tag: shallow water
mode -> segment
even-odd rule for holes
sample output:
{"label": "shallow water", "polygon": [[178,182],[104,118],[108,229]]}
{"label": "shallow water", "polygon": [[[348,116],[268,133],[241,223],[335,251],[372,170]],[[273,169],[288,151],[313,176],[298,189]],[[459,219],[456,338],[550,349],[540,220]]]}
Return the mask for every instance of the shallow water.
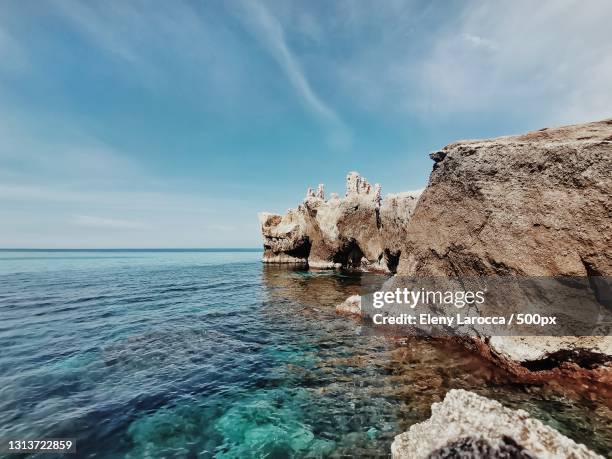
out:
{"label": "shallow water", "polygon": [[355,321],[335,315],[334,306],[348,296],[384,282],[384,276],[302,271],[261,265],[259,252],[121,252],[0,252],[0,438],[76,437],[78,457],[208,457],[231,458],[266,457],[387,457],[393,436],[428,417],[431,403],[441,400],[450,388],[465,388],[492,397],[514,408],[523,408],[548,424],[606,456],[612,448],[610,388],[562,381],[538,387],[513,383],[507,375],[460,348],[419,339],[400,344],[374,334]]}

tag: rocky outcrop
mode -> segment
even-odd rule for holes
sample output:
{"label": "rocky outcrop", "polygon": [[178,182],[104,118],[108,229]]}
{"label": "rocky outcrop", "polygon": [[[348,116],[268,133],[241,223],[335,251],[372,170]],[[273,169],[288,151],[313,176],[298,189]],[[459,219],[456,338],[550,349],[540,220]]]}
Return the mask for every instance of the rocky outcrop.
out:
{"label": "rocky outcrop", "polygon": [[[264,262],[305,263],[318,268],[342,267],[397,272],[397,276],[386,285],[386,289],[402,288],[405,278],[487,276],[575,276],[587,278],[603,308],[612,306],[612,287],[600,276],[612,276],[612,119],[598,122],[541,130],[521,135],[453,143],[430,155],[434,162],[428,185],[420,196],[406,194],[381,196],[380,185],[372,186],[356,172],[347,175],[347,190],[344,199],[333,195],[326,201],[323,186],[309,190],[304,202],[284,215],[260,214],[264,244]],[[465,338],[465,344],[524,379],[547,378],[552,372],[610,380],[612,338],[608,336],[581,338],[571,336],[554,338],[527,336],[485,336]],[[356,311],[354,299],[338,308],[339,312]]]}
{"label": "rocky outcrop", "polygon": [[465,338],[464,344],[492,362],[503,368],[523,382],[531,382],[535,383],[552,379],[557,379],[590,380],[612,385],[612,339],[608,336],[493,336],[480,338]]}
{"label": "rocky outcrop", "polygon": [[380,185],[372,186],[357,173],[348,173],[346,194],[343,199],[334,194],[326,201],[323,185],[309,189],[304,202],[284,215],[260,213],[266,262],[307,263],[312,267],[354,267],[394,271],[407,276],[524,275],[539,276],[595,276],[612,274],[612,119],[599,122],[541,130],[522,135],[453,143],[431,154],[434,164],[428,185],[422,195],[407,193],[382,197]]}
{"label": "rocky outcrop", "polygon": [[612,144],[612,120],[536,131],[527,134],[486,140],[455,142],[430,155],[435,162],[428,185],[421,197],[408,226],[398,272],[408,276],[524,275],[535,276],[552,276],[557,275],[580,276],[612,275]]}
{"label": "rocky outcrop", "polygon": [[295,209],[289,209],[284,216],[261,212],[259,216],[264,243],[263,262],[280,263],[303,263],[312,268],[348,268],[389,272],[394,272],[399,260],[401,249],[405,242],[407,224],[419,198],[417,193],[390,194],[382,198],[380,184],[372,186],[356,172],[347,174],[345,198],[340,198],[333,192],[326,201],[323,184],[315,191],[310,187],[303,202]]}
{"label": "rocky outcrop", "polygon": [[339,314],[349,315],[356,316],[361,316],[362,311],[361,308],[361,295],[353,295],[348,297],[344,302],[336,306],[336,312]]}
{"label": "rocky outcrop", "polygon": [[[610,286],[596,276],[612,276],[612,131],[612,120],[541,130],[522,135],[487,140],[455,142],[430,155],[435,162],[428,185],[423,193],[409,223],[397,273],[406,276],[440,276],[463,277],[472,275],[515,276],[588,276],[597,296],[610,300]],[[469,341],[477,351],[524,379],[537,379],[558,373],[592,377],[607,381],[611,380],[612,339],[608,336],[582,338],[572,337],[494,336]]]}
{"label": "rocky outcrop", "polygon": [[264,253],[263,262],[286,263],[291,263],[298,264],[307,262],[310,251],[311,245],[310,241],[306,235],[305,230],[306,225],[302,213],[290,208],[285,216],[263,212],[258,214],[259,219],[264,240]]}
{"label": "rocky outcrop", "polygon": [[411,426],[408,431],[396,436],[391,448],[393,459],[489,458],[536,458],[582,459],[602,457],[533,418],[525,411],[506,408],[498,402],[464,390],[450,390],[442,403],[433,403],[431,416],[427,421]]}
{"label": "rocky outcrop", "polygon": [[[403,230],[402,243],[396,250],[401,254],[396,277],[388,282],[384,289],[392,290],[406,286],[407,279],[428,277],[535,276],[574,276],[587,278],[601,307],[610,309],[612,302],[612,288],[603,276],[612,276],[612,130],[612,119],[599,122],[541,130],[522,135],[483,140],[455,142],[430,155],[434,162],[429,182]],[[590,337],[485,336],[469,337],[463,341],[480,354],[504,367],[523,380],[542,380],[555,375],[590,378],[612,382],[612,338],[608,336]]]}

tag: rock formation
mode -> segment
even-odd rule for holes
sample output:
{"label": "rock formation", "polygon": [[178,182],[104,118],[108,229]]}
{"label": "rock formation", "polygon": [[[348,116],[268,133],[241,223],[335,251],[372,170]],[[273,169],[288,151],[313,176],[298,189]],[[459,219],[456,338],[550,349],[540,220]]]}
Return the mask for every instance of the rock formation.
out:
{"label": "rock formation", "polygon": [[326,202],[322,184],[315,190],[309,188],[304,202],[284,216],[266,213],[260,214],[266,262],[307,262],[311,267],[368,266],[390,270],[388,265],[399,262],[398,274],[412,276],[513,275],[550,276],[558,275],[591,276],[612,275],[612,119],[599,122],[541,130],[522,135],[453,143],[430,155],[435,164],[427,187],[422,195],[407,193],[382,197],[380,185],[372,186],[356,172],[347,174],[345,198],[340,199],[334,192]]}
{"label": "rock formation", "polygon": [[[326,202],[321,185],[316,194],[310,189],[304,202],[284,215],[260,214],[266,262],[301,262],[313,267],[338,267],[382,270],[397,273],[383,288],[394,291],[408,278],[486,276],[575,276],[587,278],[601,307],[611,307],[612,293],[608,277],[612,275],[612,120],[535,131],[522,135],[485,140],[455,142],[430,155],[434,163],[428,186],[421,195],[405,194],[382,196],[379,184],[373,187],[355,171],[347,175],[346,194],[343,199],[332,193]],[[498,403],[464,391],[450,391],[443,403],[433,405],[431,419],[396,437],[392,447],[393,458],[490,457],[512,457],[588,458],[601,457],[532,418],[526,412],[509,410]],[[554,375],[596,379],[612,384],[612,337],[538,336],[456,336],[462,343],[524,380],[542,380]],[[361,310],[361,298],[354,295],[336,308],[339,313],[358,315]]]}
{"label": "rock formation", "polygon": [[339,314],[351,315],[356,316],[361,316],[361,295],[353,295],[348,297],[344,302],[336,306],[336,312]]}
{"label": "rock formation", "polygon": [[380,185],[371,186],[366,179],[354,171],[347,175],[345,197],[341,199],[335,193],[331,194],[329,200],[325,200],[324,187],[321,183],[316,192],[309,188],[304,201],[295,209],[290,209],[284,216],[261,212],[259,216],[264,242],[264,262],[281,263],[303,263],[312,268],[348,268],[389,272],[394,272],[404,243],[407,224],[418,199],[418,193],[389,194],[383,198]]}
{"label": "rock formation", "polygon": [[525,411],[506,408],[498,402],[464,390],[452,390],[447,393],[443,402],[432,404],[432,415],[427,421],[411,426],[407,432],[397,435],[391,447],[393,459],[402,459],[481,458],[534,458],[585,459],[602,457],[533,418]]}
{"label": "rock formation", "polygon": [[[333,195],[325,202],[322,186],[316,194],[310,189],[304,202],[284,215],[260,214],[265,251],[264,262],[306,263],[311,267],[343,267],[398,272],[385,287],[391,290],[401,286],[405,277],[526,276],[587,276],[602,305],[610,307],[612,288],[601,276],[612,276],[612,119],[585,124],[540,130],[522,135],[453,143],[431,154],[434,164],[428,185],[420,197],[410,194],[388,195],[381,199],[380,185],[372,186],[354,171],[347,175],[345,198]],[[543,378],[552,372],[582,375],[610,381],[612,337],[483,337],[465,339],[466,345],[525,379]],[[353,298],[346,309],[355,310],[357,303]]]}
{"label": "rock formation", "polygon": [[421,197],[407,230],[398,272],[408,276],[522,275],[535,276],[573,275],[578,276],[612,275],[612,120],[541,130],[522,135],[485,140],[455,142],[430,155],[435,162],[428,185]]}
{"label": "rock formation", "polygon": [[[455,142],[430,155],[435,162],[428,185],[422,194],[407,227],[397,275],[412,276],[582,276],[591,278],[596,296],[611,298],[609,282],[597,280],[597,276],[612,276],[612,119],[599,122],[541,130],[522,135],[487,140]],[[552,373],[583,375],[612,382],[612,337],[537,337],[497,336],[465,341],[476,350],[526,380],[547,377]],[[387,287],[394,288],[403,282],[399,276]]]}

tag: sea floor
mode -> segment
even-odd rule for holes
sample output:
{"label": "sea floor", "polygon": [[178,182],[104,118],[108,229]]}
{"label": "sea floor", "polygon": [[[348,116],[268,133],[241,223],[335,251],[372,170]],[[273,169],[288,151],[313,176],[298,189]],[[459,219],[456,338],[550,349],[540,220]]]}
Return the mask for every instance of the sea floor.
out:
{"label": "sea floor", "polygon": [[182,457],[246,458],[251,457],[388,457],[393,436],[428,418],[431,404],[442,399],[450,388],[464,388],[498,400],[508,407],[525,409],[540,420],[607,457],[612,449],[612,407],[610,386],[556,380],[544,385],[525,385],[457,345],[416,338],[400,341],[374,334],[357,321],[335,314],[334,307],[348,296],[384,282],[383,276],[303,271],[259,264],[260,254],[146,253],[37,255],[37,260],[25,255],[1,253],[0,282],[0,438],[76,438],[78,457]]}

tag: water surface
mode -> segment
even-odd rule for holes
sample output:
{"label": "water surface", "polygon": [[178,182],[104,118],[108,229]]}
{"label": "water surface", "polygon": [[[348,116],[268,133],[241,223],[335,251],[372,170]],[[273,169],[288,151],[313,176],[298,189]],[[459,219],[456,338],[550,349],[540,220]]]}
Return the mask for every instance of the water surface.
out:
{"label": "water surface", "polygon": [[35,438],[68,437],[77,439],[78,457],[175,457],[179,458],[318,457],[387,457],[393,436],[430,416],[430,403],[441,400],[450,388],[465,388],[499,400],[514,408],[523,408],[551,426],[605,455],[612,450],[611,413],[608,387],[559,381],[543,386],[525,386],[511,381],[508,376],[459,347],[420,339],[399,343],[366,331],[359,322],[335,315],[334,306],[350,295],[381,283],[385,277],[329,272],[311,272],[261,265],[259,252],[163,251],[86,251],[20,252],[0,251],[0,438]]}

